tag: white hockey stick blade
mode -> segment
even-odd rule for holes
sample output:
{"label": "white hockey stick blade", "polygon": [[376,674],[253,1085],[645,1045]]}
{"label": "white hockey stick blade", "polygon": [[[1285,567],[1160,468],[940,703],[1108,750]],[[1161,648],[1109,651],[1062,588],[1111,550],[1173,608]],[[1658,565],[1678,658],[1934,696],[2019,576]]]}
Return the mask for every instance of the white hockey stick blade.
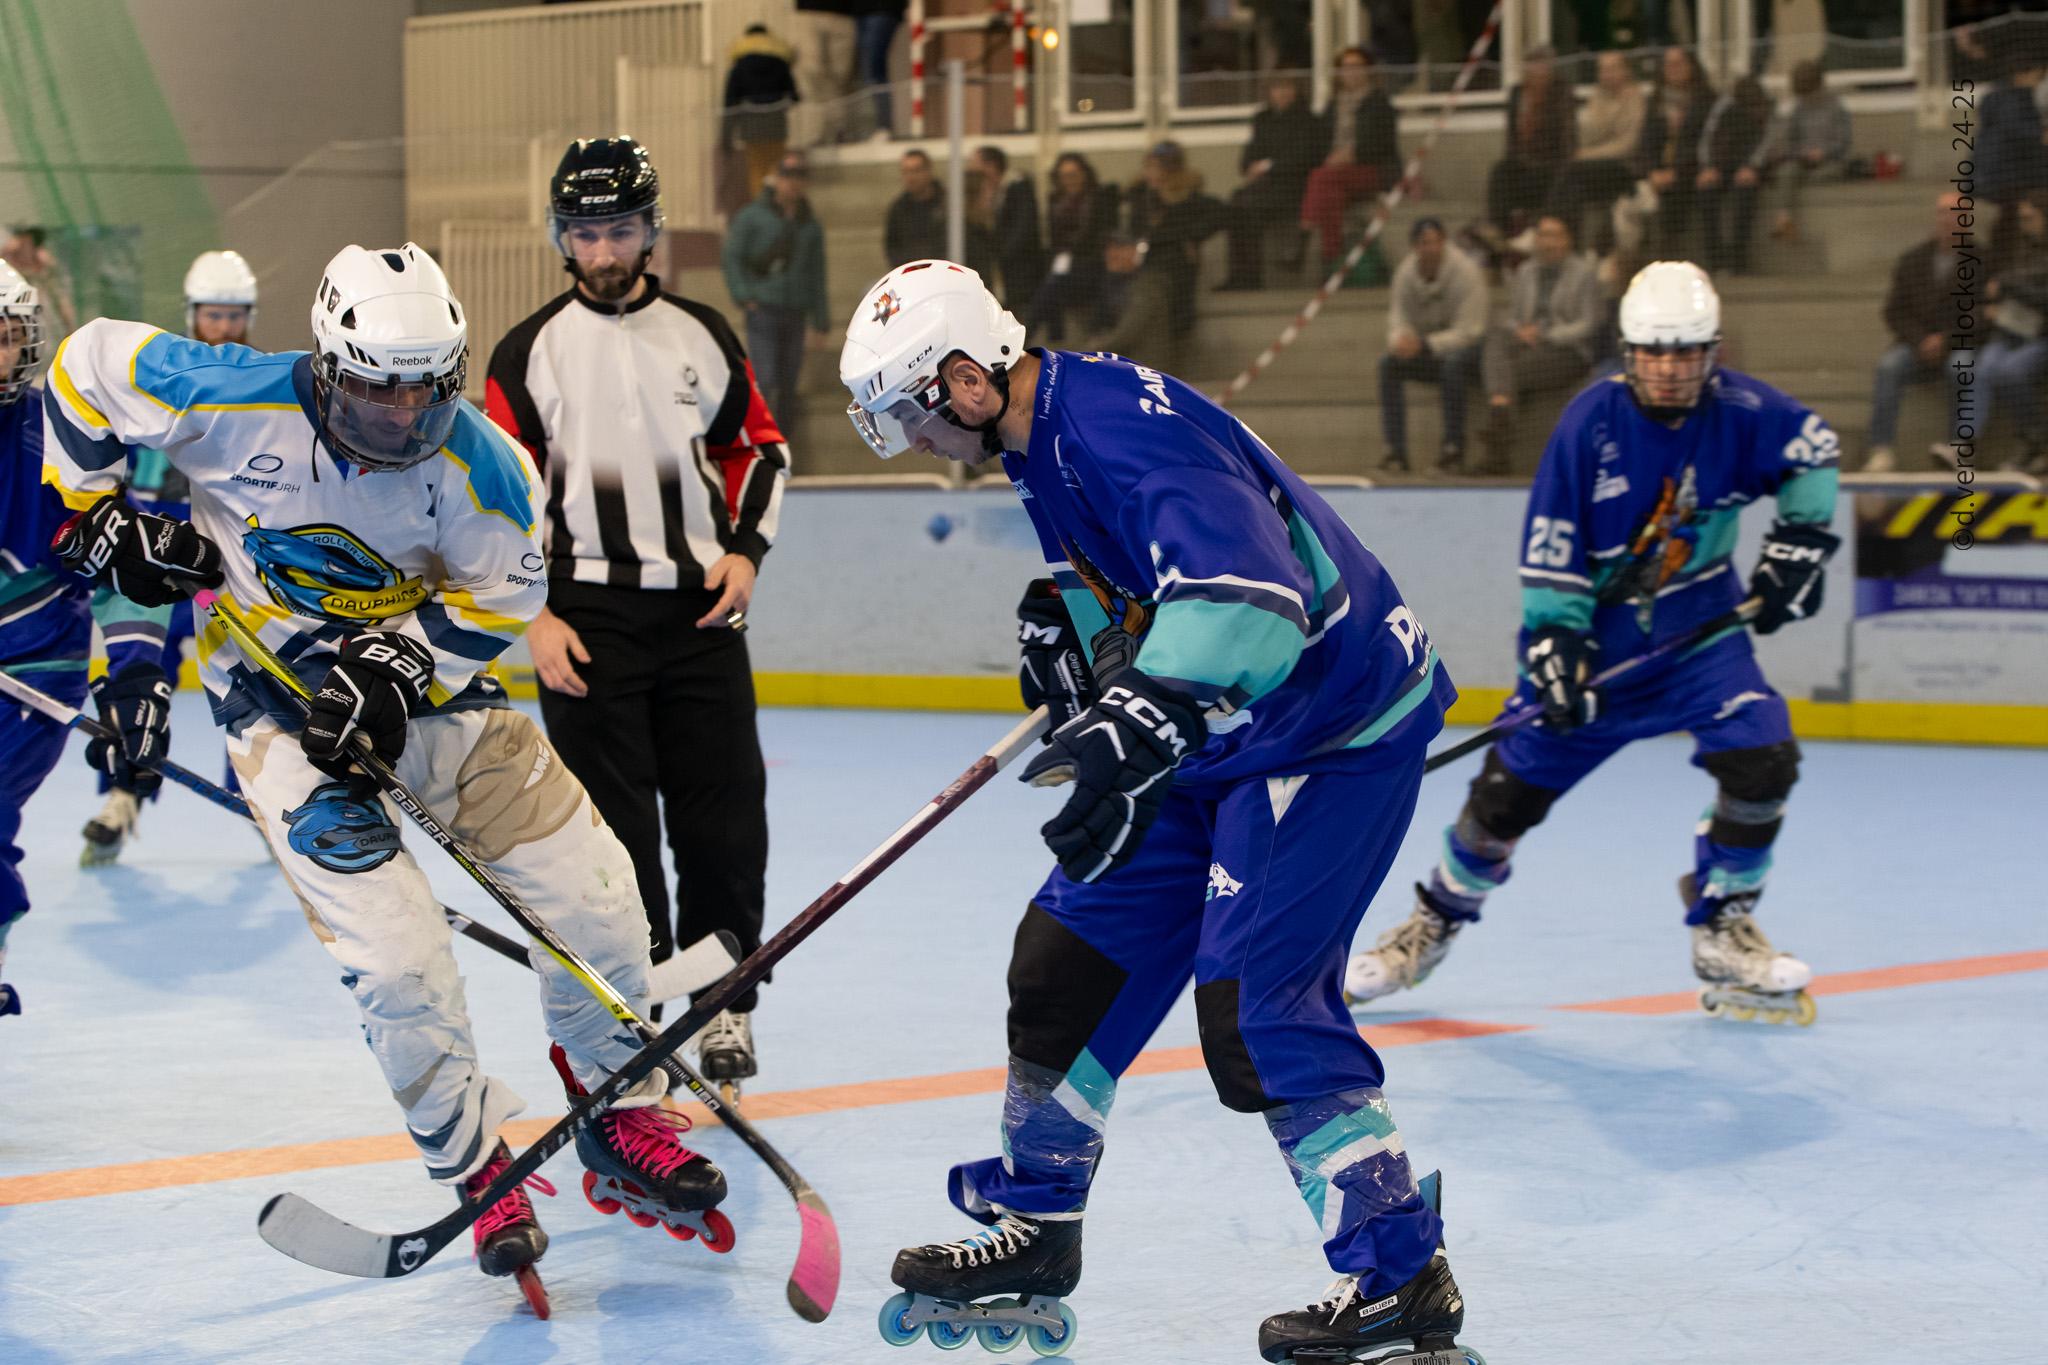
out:
{"label": "white hockey stick blade", "polygon": [[722,978],[738,964],[737,942],[728,931],[717,931],[651,968],[649,974],[649,999],[658,1002],[673,1000],[708,987]]}
{"label": "white hockey stick blade", "polygon": [[336,1273],[364,1278],[382,1278],[409,1270],[425,1259],[425,1239],[404,1258],[412,1263],[394,1273],[394,1239],[344,1223],[295,1194],[283,1194],[270,1200],[258,1218],[259,1233],[265,1242],[287,1255],[306,1264]]}

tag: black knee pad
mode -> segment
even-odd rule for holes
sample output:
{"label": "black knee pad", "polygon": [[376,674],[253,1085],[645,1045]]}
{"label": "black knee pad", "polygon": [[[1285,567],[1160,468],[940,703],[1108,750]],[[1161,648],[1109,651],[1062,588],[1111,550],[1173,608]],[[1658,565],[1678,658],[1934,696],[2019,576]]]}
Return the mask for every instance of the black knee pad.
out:
{"label": "black knee pad", "polygon": [[1199,1034],[1205,1063],[1221,1103],[1233,1111],[1259,1114],[1276,1104],[1265,1093],[1238,1026],[1240,991],[1236,978],[1197,984],[1194,994]]}
{"label": "black knee pad", "polygon": [[1008,1019],[1009,1049],[1015,1058],[1062,1073],[1069,1070],[1110,1009],[1129,974],[1034,902],[1028,907],[1016,933],[1008,976],[1010,1003]]}
{"label": "black knee pad", "polygon": [[1700,765],[1717,780],[1719,790],[1707,831],[1711,841],[1733,848],[1765,848],[1774,841],[1781,827],[1786,800],[1797,779],[1800,754],[1796,741],[1787,741],[1776,744],[1703,755]]}
{"label": "black knee pad", "polygon": [[1506,768],[1495,750],[1489,748],[1481,772],[1472,782],[1463,816],[1468,814],[1489,834],[1500,840],[1515,840],[1546,818],[1549,810],[1559,794],[1556,790],[1536,786],[1525,781]]}

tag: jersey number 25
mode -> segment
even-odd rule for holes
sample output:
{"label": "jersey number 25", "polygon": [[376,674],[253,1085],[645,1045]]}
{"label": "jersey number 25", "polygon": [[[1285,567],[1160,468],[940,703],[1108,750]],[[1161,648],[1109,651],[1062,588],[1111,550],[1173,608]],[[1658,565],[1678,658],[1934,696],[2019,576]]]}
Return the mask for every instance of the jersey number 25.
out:
{"label": "jersey number 25", "polygon": [[1571,562],[1572,541],[1576,528],[1573,520],[1537,516],[1533,518],[1525,555],[1525,564],[1538,567],[1562,568]]}

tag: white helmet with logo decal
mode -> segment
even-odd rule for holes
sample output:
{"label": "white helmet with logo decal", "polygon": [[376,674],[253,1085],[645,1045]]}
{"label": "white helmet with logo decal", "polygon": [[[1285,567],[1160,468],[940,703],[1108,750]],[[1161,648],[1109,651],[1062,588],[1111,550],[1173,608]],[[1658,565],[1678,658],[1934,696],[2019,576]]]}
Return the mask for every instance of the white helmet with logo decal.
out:
{"label": "white helmet with logo decal", "polygon": [[1643,267],[1633,278],[1620,303],[1619,322],[1625,372],[1635,398],[1647,416],[1666,420],[1685,416],[1697,405],[1715,366],[1721,335],[1719,298],[1707,273],[1692,262],[1658,261]]}
{"label": "white helmet with logo decal", "polygon": [[853,396],[847,413],[866,442],[883,459],[919,447],[954,459],[977,460],[990,453],[983,429],[964,427],[952,414],[939,367],[950,355],[961,353],[994,375],[996,387],[1007,396],[1007,372],[1024,352],[1025,329],[987,289],[977,272],[952,262],[926,259],[892,269],[867,292],[850,322],[840,361],[840,379]]}
{"label": "white helmet with logo decal", "polygon": [[401,248],[372,250],[351,244],[328,264],[312,309],[315,390],[324,438],[337,455],[368,470],[399,470],[415,466],[437,453],[455,423],[466,376],[467,323],[441,269],[423,249],[409,242]]}
{"label": "white helmet with logo decal", "polygon": [[44,336],[39,291],[5,261],[0,261],[0,407],[11,405],[28,392],[40,360]]}

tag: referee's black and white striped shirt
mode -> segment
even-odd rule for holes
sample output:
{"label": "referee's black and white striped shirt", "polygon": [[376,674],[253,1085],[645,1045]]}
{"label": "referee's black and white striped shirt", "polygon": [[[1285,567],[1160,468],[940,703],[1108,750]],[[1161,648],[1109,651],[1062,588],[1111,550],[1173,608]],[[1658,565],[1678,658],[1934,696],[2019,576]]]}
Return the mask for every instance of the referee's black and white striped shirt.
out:
{"label": "referee's black and white striped shirt", "polygon": [[703,304],[663,292],[650,274],[647,291],[622,312],[589,302],[573,287],[512,329],[491,354],[487,384],[488,414],[533,454],[548,484],[544,549],[549,577],[647,590],[701,587],[705,569],[727,552],[743,553],[758,566],[774,538],[790,461],[783,435],[763,400],[740,345],[721,314]]}

